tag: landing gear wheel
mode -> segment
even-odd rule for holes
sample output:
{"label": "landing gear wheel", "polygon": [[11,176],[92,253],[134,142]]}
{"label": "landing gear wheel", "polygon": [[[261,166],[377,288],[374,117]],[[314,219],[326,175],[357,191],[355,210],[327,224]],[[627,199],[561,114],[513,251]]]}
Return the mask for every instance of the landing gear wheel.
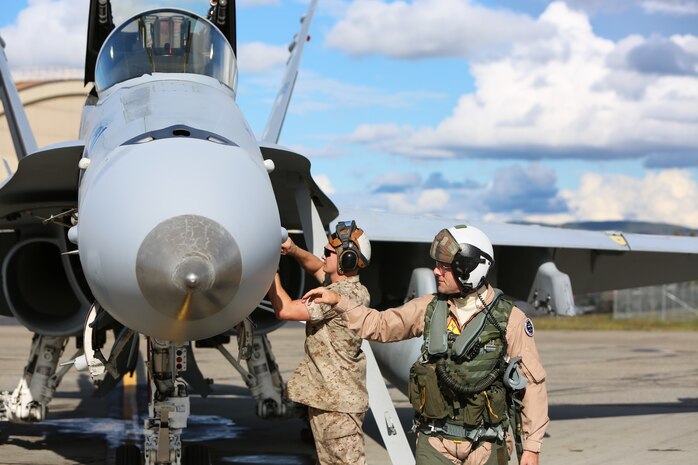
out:
{"label": "landing gear wheel", "polygon": [[209,451],[206,446],[197,444],[193,444],[185,447],[183,454],[183,459],[182,461],[183,465],[211,465],[211,460]]}
{"label": "landing gear wheel", "polygon": [[118,465],[142,465],[142,461],[140,449],[135,445],[129,444],[131,445],[124,445],[120,446],[116,449],[115,464]]}

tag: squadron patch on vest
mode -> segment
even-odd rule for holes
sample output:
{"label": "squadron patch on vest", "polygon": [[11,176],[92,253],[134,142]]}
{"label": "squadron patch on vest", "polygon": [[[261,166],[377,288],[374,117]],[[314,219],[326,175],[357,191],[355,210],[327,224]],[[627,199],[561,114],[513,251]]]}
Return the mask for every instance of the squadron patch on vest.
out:
{"label": "squadron patch on vest", "polygon": [[450,317],[447,327],[447,330],[452,333],[458,335],[461,333],[460,329],[457,322],[456,321],[453,317]]}
{"label": "squadron patch on vest", "polygon": [[534,327],[532,322],[530,319],[526,319],[524,326],[525,333],[530,337],[533,337],[534,333]]}

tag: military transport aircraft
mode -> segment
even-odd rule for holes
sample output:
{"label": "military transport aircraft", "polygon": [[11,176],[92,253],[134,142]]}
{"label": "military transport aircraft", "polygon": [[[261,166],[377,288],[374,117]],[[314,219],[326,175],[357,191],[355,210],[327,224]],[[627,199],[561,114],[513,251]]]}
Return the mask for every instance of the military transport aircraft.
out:
{"label": "military transport aircraft", "polygon": [[[304,274],[291,261],[279,260],[279,246],[290,230],[319,256],[333,220],[356,219],[372,238],[372,264],[361,276],[371,291],[374,306],[385,307],[436,289],[427,247],[438,230],[458,222],[446,219],[407,217],[348,210],[340,212],[312,180],[309,159],[277,144],[317,0],[313,0],[292,45],[286,73],[261,140],[256,140],[235,101],[237,79],[234,1],[212,0],[207,18],[176,8],[160,8],[141,13],[117,26],[113,24],[111,0],[91,0],[84,83],[94,85],[85,103],[78,140],[38,149],[3,55],[0,59],[0,93],[19,162],[16,170],[0,187],[0,262],[3,266],[0,314],[12,316],[35,334],[25,373],[14,391],[0,394],[0,420],[20,422],[42,421],[60,380],[70,366],[87,370],[103,394],[136,366],[140,334],[147,339],[149,402],[143,449],[125,445],[117,450],[117,463],[207,464],[209,459],[204,448],[182,448],[181,435],[188,421],[190,392],[205,395],[211,392],[196,364],[193,347],[216,347],[243,377],[257,403],[257,413],[264,418],[290,416],[293,409],[282,400],[283,384],[266,335],[279,325],[263,298],[278,267],[287,286],[304,291]],[[571,282],[579,293],[698,278],[698,239],[591,232],[532,226],[476,223],[495,244],[496,265],[491,273],[492,282],[533,307],[565,315],[575,312]],[[369,362],[368,383],[371,407],[394,464],[415,463],[369,346],[363,343]],[[418,339],[396,344],[372,345],[385,376],[401,388],[420,343]],[[79,337],[83,348],[60,369],[58,362],[70,337]],[[239,357],[232,356],[223,345],[233,333],[237,336]],[[108,355],[102,353],[108,331],[118,333]],[[247,370],[237,360],[246,359]]]}

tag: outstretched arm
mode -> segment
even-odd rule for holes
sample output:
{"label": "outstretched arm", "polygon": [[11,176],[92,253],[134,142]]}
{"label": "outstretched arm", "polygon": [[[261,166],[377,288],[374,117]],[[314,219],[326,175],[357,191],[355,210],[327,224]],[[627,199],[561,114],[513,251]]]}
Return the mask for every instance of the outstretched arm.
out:
{"label": "outstretched arm", "polygon": [[292,321],[308,321],[310,318],[307,307],[303,301],[299,300],[292,300],[281,284],[279,274],[277,273],[269,290],[268,295],[274,309],[277,319]]}
{"label": "outstretched arm", "polygon": [[324,264],[322,260],[311,253],[297,246],[290,237],[281,245],[282,253],[293,257],[308,273],[313,275],[320,283],[324,282],[325,276],[323,269]]}
{"label": "outstretched arm", "polygon": [[394,342],[421,335],[424,327],[424,313],[429,302],[434,298],[430,295],[424,296],[412,300],[400,307],[378,311],[359,304],[337,294],[323,287],[319,287],[308,291],[302,298],[309,304],[313,303],[330,305],[346,322],[348,328],[355,330],[360,337],[370,340],[384,342]]}

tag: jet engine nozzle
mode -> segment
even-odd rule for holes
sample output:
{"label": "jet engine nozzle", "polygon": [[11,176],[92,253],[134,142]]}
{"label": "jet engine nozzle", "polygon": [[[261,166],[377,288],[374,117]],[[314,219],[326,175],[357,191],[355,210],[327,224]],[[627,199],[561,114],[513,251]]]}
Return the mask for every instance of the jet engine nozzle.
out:
{"label": "jet engine nozzle", "polygon": [[142,294],[154,309],[179,321],[197,320],[211,316],[222,310],[233,298],[238,290],[242,273],[242,265],[239,247],[229,232],[215,221],[198,215],[181,215],[166,220],[153,228],[140,245],[136,261],[136,276]]}

